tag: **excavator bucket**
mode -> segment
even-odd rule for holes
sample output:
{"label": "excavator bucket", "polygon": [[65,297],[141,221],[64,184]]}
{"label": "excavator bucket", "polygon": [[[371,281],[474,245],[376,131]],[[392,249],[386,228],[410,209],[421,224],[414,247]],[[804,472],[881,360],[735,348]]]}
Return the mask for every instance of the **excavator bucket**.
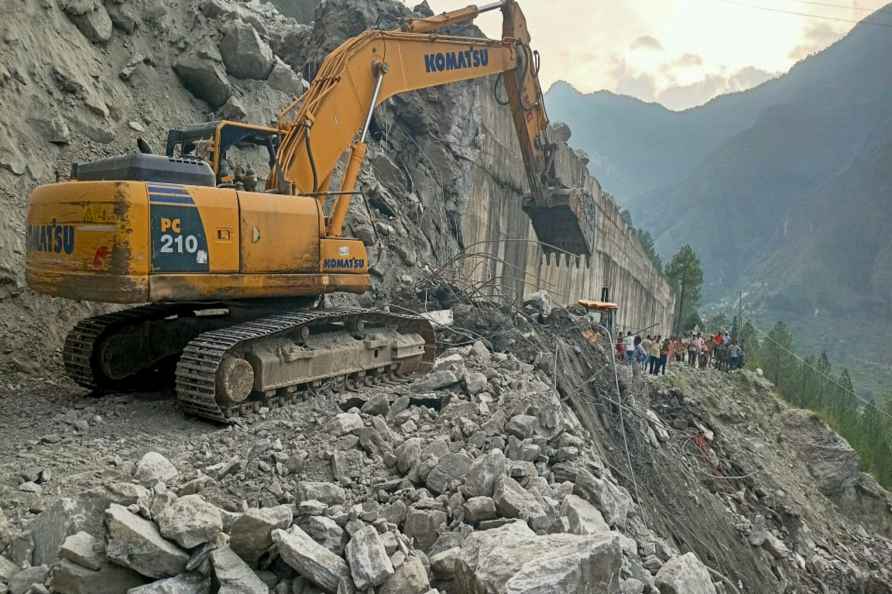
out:
{"label": "excavator bucket", "polygon": [[549,188],[540,196],[529,195],[524,198],[523,209],[530,218],[537,236],[546,253],[553,251],[561,251],[579,255],[591,256],[594,242],[596,207],[591,198],[579,188]]}

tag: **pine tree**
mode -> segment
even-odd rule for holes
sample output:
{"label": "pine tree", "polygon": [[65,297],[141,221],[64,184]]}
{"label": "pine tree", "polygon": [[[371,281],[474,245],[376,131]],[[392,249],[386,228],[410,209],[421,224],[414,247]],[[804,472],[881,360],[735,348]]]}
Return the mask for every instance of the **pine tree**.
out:
{"label": "pine tree", "polygon": [[703,279],[702,268],[698,257],[690,245],[684,244],[675,255],[666,269],[666,276],[673,290],[676,301],[674,334],[678,335],[682,334],[691,328],[690,324],[696,314],[700,304]]}

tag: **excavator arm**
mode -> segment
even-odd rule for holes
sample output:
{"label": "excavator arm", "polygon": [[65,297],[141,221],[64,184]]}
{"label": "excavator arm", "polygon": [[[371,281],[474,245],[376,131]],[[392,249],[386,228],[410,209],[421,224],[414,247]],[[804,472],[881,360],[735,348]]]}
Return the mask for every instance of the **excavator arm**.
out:
{"label": "excavator arm", "polygon": [[[286,132],[277,156],[277,168],[292,193],[316,195],[321,202],[334,193],[338,197],[326,223],[325,234],[329,237],[340,236],[367,149],[366,137],[374,109],[386,99],[401,93],[495,75],[502,75],[532,193],[523,204],[545,249],[561,249],[577,254],[591,254],[593,224],[580,207],[580,192],[561,186],[554,177],[553,146],[547,139],[548,121],[538,77],[537,56],[529,47],[530,38],[524,17],[515,0],[505,0],[478,8],[473,6],[429,18],[409,21],[398,31],[370,30],[348,40],[326,57],[307,93],[280,112],[279,127]],[[437,34],[438,30],[452,24],[468,22],[482,12],[501,8],[503,15],[503,39],[495,40]],[[330,192],[331,177],[341,155],[348,146],[351,154],[339,191]]]}

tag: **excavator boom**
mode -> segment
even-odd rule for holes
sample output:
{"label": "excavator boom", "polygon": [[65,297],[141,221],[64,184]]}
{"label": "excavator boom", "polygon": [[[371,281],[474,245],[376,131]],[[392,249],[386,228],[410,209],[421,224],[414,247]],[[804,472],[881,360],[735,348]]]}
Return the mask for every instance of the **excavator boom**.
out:
{"label": "excavator boom", "polygon": [[[506,104],[510,106],[530,189],[523,205],[544,248],[590,256],[594,226],[585,195],[579,189],[566,187],[554,176],[554,144],[547,139],[548,121],[538,74],[538,54],[529,48],[530,37],[524,16],[515,0],[507,0],[480,7],[471,6],[433,17],[408,21],[401,30],[390,31],[370,30],[345,42],[326,57],[307,93],[280,112],[279,126],[286,132],[278,154],[278,167],[291,192],[317,195],[322,202],[330,189],[331,175],[345,148],[350,147],[351,153],[334,208],[327,221],[326,234],[330,237],[339,237],[366,152],[365,136],[375,108],[389,98],[400,93],[496,75],[504,81]],[[503,12],[503,35],[501,40],[438,34],[443,27],[468,22],[483,12],[497,9]]]}

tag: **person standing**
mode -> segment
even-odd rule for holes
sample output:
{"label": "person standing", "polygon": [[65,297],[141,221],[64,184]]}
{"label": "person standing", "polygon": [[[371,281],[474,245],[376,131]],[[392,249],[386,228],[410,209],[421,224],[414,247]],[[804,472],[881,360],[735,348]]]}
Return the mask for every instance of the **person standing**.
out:
{"label": "person standing", "polygon": [[692,368],[696,368],[697,364],[698,355],[699,351],[697,342],[697,335],[692,334],[688,342],[688,365]]}
{"label": "person standing", "polygon": [[672,341],[667,337],[660,345],[659,361],[658,364],[657,374],[661,375],[665,375],[668,361],[671,357]]}
{"label": "person standing", "polygon": [[630,365],[634,364],[635,360],[635,346],[636,348],[635,336],[633,336],[631,331],[627,331],[627,335],[624,339],[625,354],[625,358],[626,362]]}

